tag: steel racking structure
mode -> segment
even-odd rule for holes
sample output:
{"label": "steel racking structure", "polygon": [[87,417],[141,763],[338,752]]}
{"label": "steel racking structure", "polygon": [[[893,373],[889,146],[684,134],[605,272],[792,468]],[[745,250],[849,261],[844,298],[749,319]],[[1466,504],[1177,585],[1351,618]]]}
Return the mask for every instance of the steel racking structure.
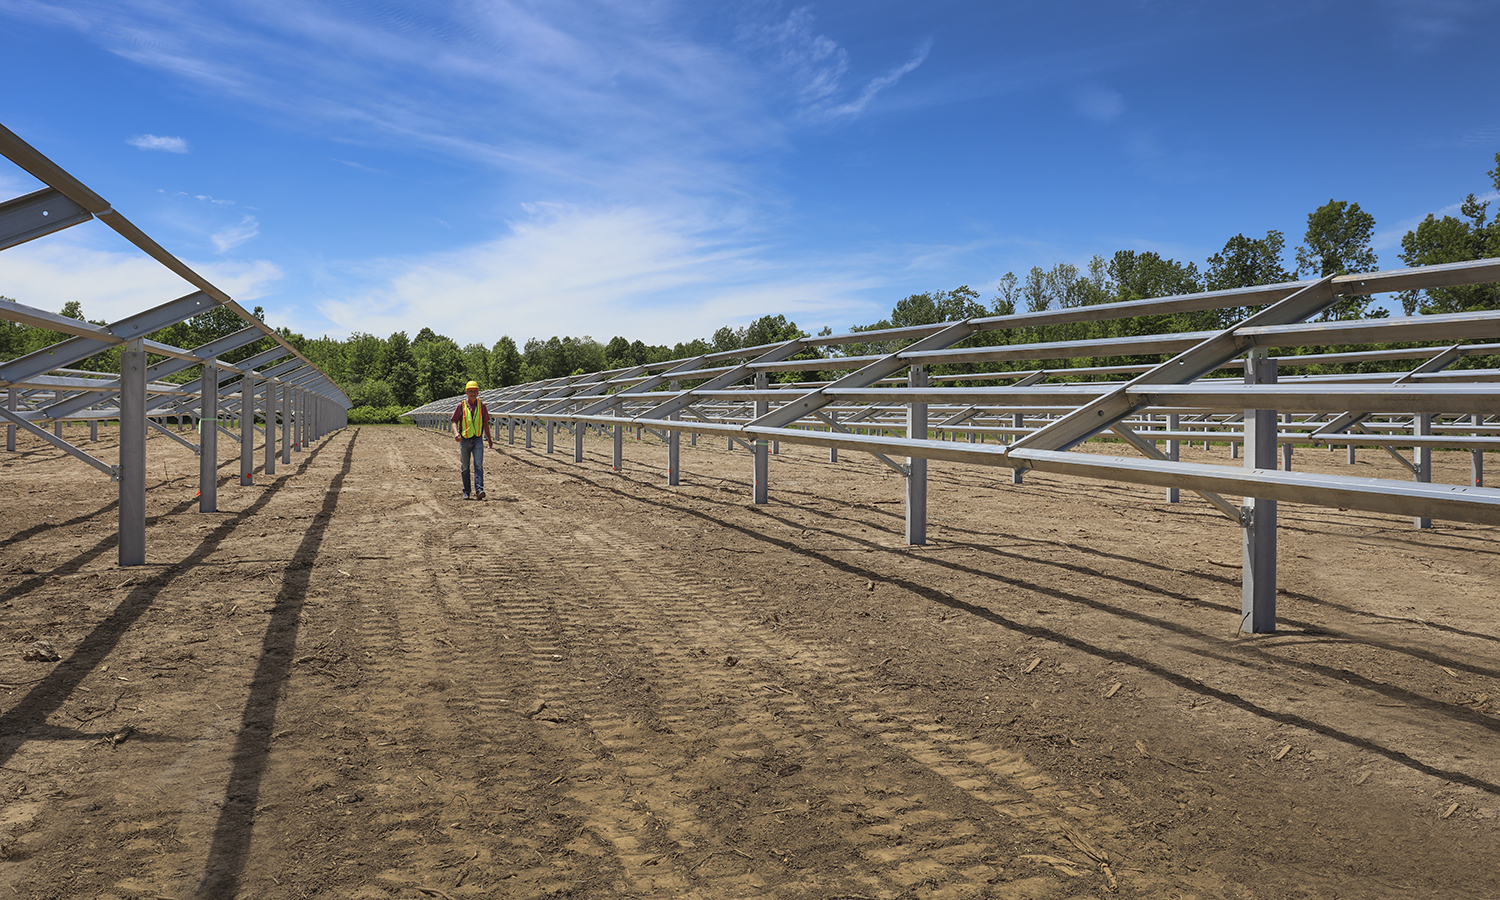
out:
{"label": "steel racking structure", "polygon": [[[126,566],[145,563],[145,470],[147,429],[153,429],[200,457],[199,510],[207,513],[217,510],[218,433],[223,432],[240,443],[240,484],[253,482],[255,437],[262,436],[263,473],[275,474],[277,427],[281,427],[281,463],[328,433],[347,424],[348,399],[335,383],[283,338],[117,212],[98,194],[1,125],[0,152],[46,187],[0,204],[0,252],[96,218],[195,288],[193,292],[105,326],[96,325],[13,302],[0,302],[0,319],[59,332],[67,337],[43,349],[0,363],[0,388],[6,392],[0,419],[6,422],[6,451],[15,453],[17,429],[23,429],[110,476],[119,486],[119,565]],[[180,348],[149,339],[150,334],[221,306],[244,321],[245,328],[197,347]],[[103,461],[63,437],[64,422],[88,422],[93,439],[101,420],[118,420],[120,440],[117,463]],[[120,351],[119,373],[69,368],[112,349]],[[196,444],[164,426],[160,420],[186,416],[198,422],[200,438]],[[222,357],[263,340],[271,347],[232,364]],[[166,379],[197,367],[200,377],[181,384]],[[238,433],[224,425],[237,422]],[[265,428],[254,426],[258,414]]]}
{"label": "steel racking structure", "polygon": [[[1173,503],[1184,488],[1198,493],[1241,528],[1243,551],[1241,631],[1266,634],[1275,630],[1277,502],[1284,501],[1412,516],[1418,528],[1435,518],[1500,525],[1500,490],[1483,487],[1483,451],[1500,447],[1500,370],[1485,359],[1499,355],[1500,312],[1314,322],[1340,297],[1500,281],[1500,258],[1474,261],[875,331],[822,336],[484,391],[481,396],[514,440],[519,425],[530,448],[534,426],[544,429],[549,454],[559,426],[573,435],[575,461],[583,461],[583,437],[590,428],[613,436],[613,467],[621,470],[625,428],[647,429],[669,445],[669,484],[680,479],[680,435],[718,435],[751,451],[753,502],[767,503],[770,448],[780,441],[813,445],[873,454],[905,477],[907,543],[926,543],[928,459],[1010,468],[1017,484],[1028,470],[1163,487]],[[1401,460],[1414,477],[1411,482],[1292,472],[1292,448],[1298,443],[1379,447]],[[1244,308],[1252,313],[1223,329],[1087,339],[1047,338],[1060,326]],[[1471,485],[1432,484],[1430,455],[1435,448],[1468,449],[1473,463]],[[1180,441],[1225,442],[1242,465],[1192,464],[1178,461]],[[427,403],[406,414],[423,427],[444,430],[460,396]],[[1279,375],[1280,368],[1396,366],[1418,362],[1402,371]],[[1163,362],[1069,367],[1068,359],[1157,356]],[[885,346],[890,352],[799,359],[850,344]],[[1110,440],[1139,454],[1129,457],[1076,449],[1088,440]],[[963,362],[980,371],[933,377],[932,366]],[[1273,356],[1272,348],[1328,348],[1325,353]],[[1396,344],[1397,349],[1359,349],[1369,344]]]}

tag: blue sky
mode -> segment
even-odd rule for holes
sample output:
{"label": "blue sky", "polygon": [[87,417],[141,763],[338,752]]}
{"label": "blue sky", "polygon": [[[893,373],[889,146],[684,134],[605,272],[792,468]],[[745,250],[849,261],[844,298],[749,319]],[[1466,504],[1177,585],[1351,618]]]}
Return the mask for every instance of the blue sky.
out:
{"label": "blue sky", "polygon": [[[1399,267],[1399,238],[1428,212],[1453,211],[1467,193],[1485,194],[1500,141],[1500,100],[1495,71],[1500,4],[1490,0],[1008,2],[969,0],[822,2],[391,0],[0,0],[0,122],[72,172],[163,245],[274,324],[313,336],[432,328],[463,343],[569,335],[675,343],[780,312],[810,332],[877,321],[905,294],[970,285],[988,301],[1002,275],[1134,248],[1200,264],[1235,234],[1286,233],[1289,260],[1313,209],[1332,198],[1355,202],[1375,216],[1381,267]],[[98,222],[0,253],[0,293],[49,310],[77,298],[90,318],[111,320],[188,291]],[[0,194],[10,198],[38,185],[0,159]]]}

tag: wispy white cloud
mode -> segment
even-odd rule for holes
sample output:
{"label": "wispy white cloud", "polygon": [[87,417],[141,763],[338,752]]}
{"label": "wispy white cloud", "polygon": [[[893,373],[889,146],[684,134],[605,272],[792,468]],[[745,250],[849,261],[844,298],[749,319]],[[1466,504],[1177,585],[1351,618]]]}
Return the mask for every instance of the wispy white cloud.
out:
{"label": "wispy white cloud", "polygon": [[143,150],[150,150],[181,154],[186,154],[190,151],[187,143],[182,137],[168,136],[160,136],[148,134],[132,136],[127,140],[128,144]]}
{"label": "wispy white cloud", "polygon": [[[133,248],[119,250],[117,236],[88,225],[12,248],[0,254],[0,285],[5,285],[5,294],[26,305],[56,311],[71,299],[79,301],[87,318],[112,322],[196,290],[160,264]],[[281,268],[266,260],[201,262],[185,260],[196,271],[242,303],[264,297],[283,276]]]}
{"label": "wispy white cloud", "polygon": [[[1406,218],[1386,228],[1379,229],[1372,235],[1371,246],[1379,253],[1397,253],[1401,248],[1401,239],[1408,233],[1414,230],[1429,214],[1438,220],[1450,215],[1459,219],[1463,200],[1426,213]],[[1481,202],[1495,203],[1500,200],[1500,193],[1491,191],[1483,194],[1476,194],[1476,199]],[[1496,209],[1492,206],[1490,213],[1495,213]],[[1389,265],[1398,265],[1392,261]]]}
{"label": "wispy white cloud", "polygon": [[927,39],[920,44],[909,60],[867,83],[857,96],[851,101],[834,106],[828,110],[828,115],[833,118],[857,116],[862,113],[879,93],[893,86],[925,62],[933,46],[932,39]]}
{"label": "wispy white cloud", "polygon": [[358,171],[381,176],[391,176],[391,171],[376,168],[353,161],[346,160],[330,157],[331,161]]}
{"label": "wispy white cloud", "polygon": [[1120,118],[1125,113],[1125,100],[1119,92],[1096,86],[1090,86],[1079,90],[1075,96],[1075,107],[1081,115],[1101,124],[1109,124]]}
{"label": "wispy white cloud", "polygon": [[1392,45],[1401,50],[1408,51],[1429,52],[1451,44],[1453,39],[1488,16],[1493,27],[1494,4],[1488,0],[1382,0],[1379,6],[1384,12],[1391,26],[1390,35]]}
{"label": "wispy white cloud", "polygon": [[271,0],[207,7],[182,0],[32,0],[19,13],[78,30],[108,50],[214,96],[238,102],[287,124],[361,143],[426,148],[509,173],[592,191],[704,190],[733,191],[753,184],[753,175],[724,160],[722,153],[753,153],[782,144],[783,125],[765,109],[755,90],[757,73],[731,52],[684,30],[677,4],[533,5],[507,2],[451,6],[398,1],[377,6]]}
{"label": "wispy white cloud", "polygon": [[925,62],[934,44],[930,38],[921,41],[908,60],[869,80],[856,90],[849,89],[844,83],[851,70],[851,57],[846,49],[816,29],[810,7],[800,7],[793,10],[783,19],[746,22],[740,26],[740,36],[743,44],[766,54],[768,66],[793,97],[802,115],[815,120],[836,120],[856,117],[863,113],[878,94],[894,85]]}
{"label": "wispy white cloud", "polygon": [[205,194],[191,194],[185,191],[178,190],[174,191],[169,191],[165,189],[158,189],[157,193],[165,195],[185,198],[189,197],[196,200],[218,206],[232,206],[236,205],[235,201],[218,198]]}
{"label": "wispy white cloud", "polygon": [[787,81],[798,102],[809,105],[821,103],[840,90],[841,82],[849,67],[849,53],[834,41],[816,31],[813,26],[814,18],[809,8],[801,7],[792,11],[784,20],[748,23],[741,28],[742,36],[754,45],[764,46],[772,52],[772,64]]}
{"label": "wispy white cloud", "polygon": [[216,232],[210,235],[210,239],[220,254],[240,246],[258,236],[259,232],[259,224],[256,218],[250,215],[245,215],[240,222]]}
{"label": "wispy white cloud", "polygon": [[601,332],[655,336],[655,341],[674,342],[709,336],[719,326],[762,314],[767,309],[840,322],[867,305],[860,292],[872,286],[868,276],[850,274],[861,267],[824,261],[804,267],[767,261],[765,253],[739,235],[724,233],[716,219],[705,213],[629,207],[587,209],[564,204],[535,204],[499,238],[425,257],[363,263],[340,274],[365,286],[338,293],[316,304],[337,330],[388,333],[420,320],[464,343],[466,335],[527,337]]}

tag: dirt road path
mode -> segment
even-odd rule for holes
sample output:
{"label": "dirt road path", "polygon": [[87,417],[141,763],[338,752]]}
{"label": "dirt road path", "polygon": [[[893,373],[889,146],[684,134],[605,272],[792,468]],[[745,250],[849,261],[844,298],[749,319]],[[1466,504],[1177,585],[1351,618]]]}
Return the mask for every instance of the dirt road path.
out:
{"label": "dirt road path", "polygon": [[[770,505],[749,504],[749,456],[706,447],[684,452],[683,485],[667,487],[661,445],[629,442],[625,473],[609,471],[607,443],[590,443],[585,464],[516,446],[488,456],[489,503],[458,501],[452,441],[413,429],[367,428],[337,432],[255,487],[220,486],[220,513],[196,513],[194,459],[152,438],[147,567],[116,568],[111,486],[40,444],[0,461],[0,897],[974,898],[1500,896],[1500,626],[1500,529],[1447,525],[1420,534],[1400,519],[1283,507],[1281,634],[1237,637],[1239,532],[1197,500],[1169,506],[1153,491],[1088,483],[933,465],[931,545],[902,545],[900,477],[874,462],[785,447],[772,463]],[[35,640],[52,642],[60,662],[22,660]],[[1298,462],[1344,470],[1312,452]]]}

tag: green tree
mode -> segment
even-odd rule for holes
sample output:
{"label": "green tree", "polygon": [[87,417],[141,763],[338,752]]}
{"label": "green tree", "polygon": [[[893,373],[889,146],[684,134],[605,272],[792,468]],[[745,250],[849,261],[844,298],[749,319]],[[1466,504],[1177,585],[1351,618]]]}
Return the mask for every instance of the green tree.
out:
{"label": "green tree", "polygon": [[384,408],[398,405],[395,394],[389,383],[379,379],[370,379],[353,386],[346,391],[354,407],[367,407]]}
{"label": "green tree", "polygon": [[1116,299],[1117,288],[1109,275],[1108,262],[1097,254],[1090,259],[1087,275],[1083,277],[1080,287],[1083,305],[1093,305],[1112,302]]}
{"label": "green tree", "polygon": [[417,403],[423,404],[447,397],[452,397],[462,393],[467,371],[464,356],[458,345],[448,338],[436,337],[414,343],[412,351],[416,361],[416,383]]}
{"label": "green tree", "polygon": [[388,381],[399,405],[410,408],[421,404],[418,398],[419,392],[418,372],[414,361],[408,361],[404,360],[395,364],[391,370]]}
{"label": "green tree", "polygon": [[[1331,200],[1308,215],[1308,225],[1303,244],[1296,249],[1295,257],[1299,274],[1317,277],[1375,271],[1378,267],[1377,256],[1371,245],[1375,221],[1373,216],[1361,210],[1358,204]],[[1357,319],[1366,317],[1366,311],[1373,298],[1368,295],[1342,297],[1319,317],[1323,321]]]}
{"label": "green tree", "polygon": [[991,302],[991,310],[996,316],[1014,315],[1017,309],[1020,293],[1017,276],[1012,272],[1007,272],[1001,279],[997,287],[997,295]]}
{"label": "green tree", "polygon": [[807,335],[797,327],[796,323],[788,320],[783,314],[763,316],[750,324],[744,331],[742,347],[754,347],[780,343]]}
{"label": "green tree", "polygon": [[890,320],[891,325],[898,328],[924,325],[939,322],[942,318],[932,295],[925,293],[910,295],[898,301],[893,308]]}
{"label": "green tree", "polygon": [[506,387],[519,384],[522,359],[514,340],[508,336],[504,336],[491,348],[490,357],[489,382],[493,387]]}
{"label": "green tree", "polygon": [[[0,361],[12,359],[24,354],[26,350],[28,326],[13,322],[0,316]],[[0,296],[0,303],[18,303],[12,298]]]}
{"label": "green tree", "polygon": [[472,380],[480,384],[484,388],[495,387],[489,382],[489,350],[482,344],[476,343],[463,346],[462,351],[465,361],[465,370],[466,380]]}
{"label": "green tree", "polygon": [[364,381],[369,379],[384,380],[388,373],[382,366],[383,346],[384,342],[376,336],[360,332],[353,332],[347,342],[345,357],[347,377],[352,382]]}
{"label": "green tree", "polygon": [[1164,258],[1153,251],[1116,251],[1106,268],[1108,279],[1114,283],[1119,302],[1195,293],[1201,290],[1199,276],[1194,263],[1182,264],[1169,258]]}
{"label": "green tree", "polygon": [[714,352],[726,352],[741,349],[744,345],[744,329],[736,329],[729,326],[725,326],[716,330],[712,336],[711,342]]}
{"label": "green tree", "polygon": [[[1496,257],[1500,257],[1500,216],[1493,221],[1488,220],[1488,201],[1480,201],[1472,192],[1462,201],[1461,212],[1467,222],[1449,215],[1437,220],[1431,213],[1413,230],[1403,237],[1400,258],[1410,266],[1423,266]],[[1449,313],[1500,308],[1500,286],[1488,284],[1461,286],[1402,292],[1401,299],[1405,314]],[[1500,153],[1495,153],[1496,168],[1488,172],[1496,191],[1500,191]]]}
{"label": "green tree", "polygon": [[1025,304],[1025,311],[1029,313],[1042,312],[1049,308],[1052,302],[1052,297],[1047,286],[1046,272],[1039,267],[1032,267],[1028,273],[1021,289],[1021,297]]}
{"label": "green tree", "polygon": [[[1228,290],[1291,281],[1294,276],[1283,267],[1284,237],[1280,231],[1270,230],[1263,239],[1251,239],[1240,233],[1229,239],[1221,251],[1209,257],[1203,276],[1203,288],[1209,291]],[[1242,319],[1251,311],[1250,306],[1204,312],[1205,327],[1226,327]]]}
{"label": "green tree", "polygon": [[712,347],[707,341],[701,339],[695,339],[688,342],[675,344],[671,352],[674,359],[688,359],[708,354],[714,351]]}
{"label": "green tree", "polygon": [[614,336],[604,348],[604,368],[608,370],[627,368],[635,365],[631,351],[631,343],[625,338],[621,336]]}

